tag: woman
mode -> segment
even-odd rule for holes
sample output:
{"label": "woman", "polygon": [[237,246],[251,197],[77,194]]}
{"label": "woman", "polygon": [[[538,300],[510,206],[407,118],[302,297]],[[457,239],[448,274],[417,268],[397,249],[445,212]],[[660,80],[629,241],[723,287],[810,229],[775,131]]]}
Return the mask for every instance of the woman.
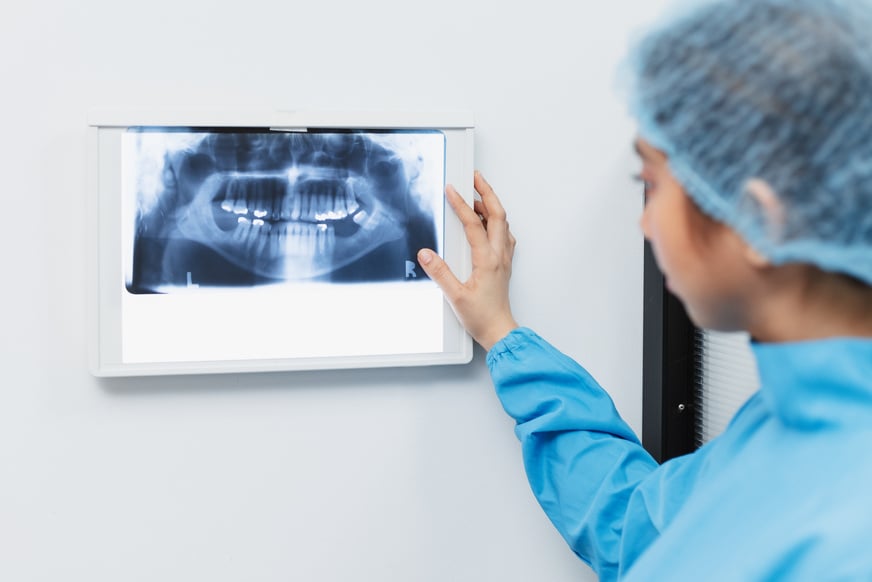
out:
{"label": "woman", "polygon": [[529,481],[541,505],[575,552],[605,580],[872,580],[872,244],[872,7],[869,3],[819,0],[724,0],[698,4],[647,35],[630,59],[630,104],[639,126],[638,150],[647,202],[640,223],[671,289],[682,300],[696,325],[718,330],[750,332],[762,387],[737,414],[725,433],[696,452],[658,466],[617,413],[609,397],[581,367],[513,319],[508,296],[514,241],[500,201],[478,173],[474,185],[481,198],[471,209],[451,186],[447,198],[464,225],[475,265],[469,281],[460,282],[433,251],[422,249],[418,260],[439,285],[472,336],[488,351],[487,362],[503,408],[516,420]]}

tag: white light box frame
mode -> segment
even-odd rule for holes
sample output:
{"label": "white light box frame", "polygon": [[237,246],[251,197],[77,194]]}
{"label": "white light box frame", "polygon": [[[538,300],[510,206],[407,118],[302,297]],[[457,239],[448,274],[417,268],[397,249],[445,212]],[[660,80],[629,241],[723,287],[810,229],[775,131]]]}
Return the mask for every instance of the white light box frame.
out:
{"label": "white light box frame", "polygon": [[471,204],[473,189],[473,121],[470,113],[438,113],[199,111],[94,111],[90,116],[88,186],[90,369],[96,376],[123,376],[303,370],[461,364],[472,359],[472,342],[434,282],[429,280],[415,260],[418,247],[435,248],[461,279],[471,272],[469,248],[459,220],[444,202],[444,185],[453,183]]}

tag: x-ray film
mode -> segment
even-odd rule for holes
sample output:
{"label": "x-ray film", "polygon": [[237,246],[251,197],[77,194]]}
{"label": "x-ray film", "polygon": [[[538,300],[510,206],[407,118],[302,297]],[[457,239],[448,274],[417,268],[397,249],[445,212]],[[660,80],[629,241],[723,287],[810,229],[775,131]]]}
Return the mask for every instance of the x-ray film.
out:
{"label": "x-ray film", "polygon": [[437,286],[416,261],[419,248],[435,249],[463,275],[465,242],[455,216],[445,214],[444,185],[471,179],[471,129],[456,127],[341,127],[279,129],[268,126],[141,124],[120,124],[99,128],[94,148],[100,155],[95,183],[99,229],[97,373],[108,375],[273,369],[306,369],[468,361],[472,348]]}
{"label": "x-ray film", "polygon": [[132,219],[127,242],[127,289],[132,293],[168,293],[195,288],[252,287],[291,282],[369,283],[387,281],[418,281],[426,277],[415,261],[417,249],[440,247],[444,177],[444,135],[436,132],[281,132],[265,130],[212,130],[149,128],[132,128],[123,138],[125,200],[128,219]]}

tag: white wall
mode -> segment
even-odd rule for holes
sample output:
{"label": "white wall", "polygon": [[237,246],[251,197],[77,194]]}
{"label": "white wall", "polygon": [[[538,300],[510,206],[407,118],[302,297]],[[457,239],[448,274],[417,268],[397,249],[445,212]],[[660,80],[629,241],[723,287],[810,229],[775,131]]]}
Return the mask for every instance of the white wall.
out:
{"label": "white wall", "polygon": [[512,428],[492,392],[481,349],[471,365],[461,367],[101,380],[87,374],[85,351],[85,123],[91,107],[266,107],[311,109],[473,110],[477,119],[476,163],[502,196],[519,243],[512,292],[517,317],[584,362],[609,389],[631,426],[641,429],[641,238],[636,223],[641,203],[639,188],[630,181],[632,126],[613,90],[613,73],[631,30],[661,2],[570,3],[556,0],[511,5],[494,0],[269,2],[57,0],[40,3],[5,3],[0,18],[2,209],[2,383],[0,387],[0,580],[138,580],[461,581],[594,580],[593,575],[565,546],[529,494]]}

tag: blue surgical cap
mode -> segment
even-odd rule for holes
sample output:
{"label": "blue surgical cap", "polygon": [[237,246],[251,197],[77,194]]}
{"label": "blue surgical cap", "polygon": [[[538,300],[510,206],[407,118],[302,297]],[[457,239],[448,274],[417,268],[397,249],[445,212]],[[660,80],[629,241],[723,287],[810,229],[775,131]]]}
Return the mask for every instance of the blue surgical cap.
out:
{"label": "blue surgical cap", "polygon": [[[872,285],[872,5],[869,1],[803,0],[710,0],[686,3],[635,45],[624,70],[631,111],[638,123],[639,136],[667,154],[672,173],[703,212],[728,225],[774,264],[808,263],[829,271],[850,275]],[[776,204],[761,203],[749,185],[764,185]]]}

